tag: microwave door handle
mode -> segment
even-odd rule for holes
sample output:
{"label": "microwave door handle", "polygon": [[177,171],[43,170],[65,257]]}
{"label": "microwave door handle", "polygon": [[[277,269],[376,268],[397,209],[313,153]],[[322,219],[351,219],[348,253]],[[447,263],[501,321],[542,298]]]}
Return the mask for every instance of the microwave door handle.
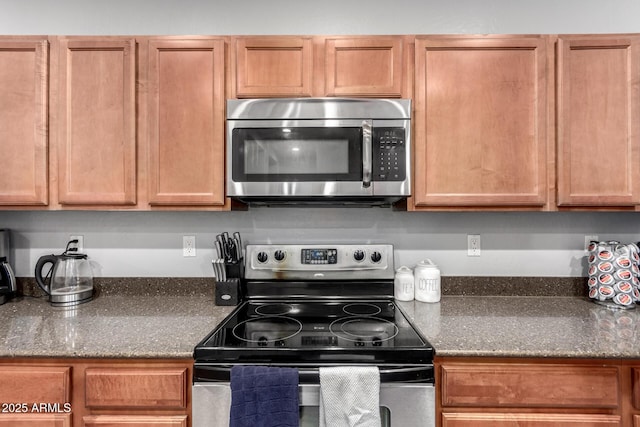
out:
{"label": "microwave door handle", "polygon": [[363,171],[363,187],[367,188],[371,186],[372,172],[372,120],[363,120],[362,125],[362,130],[363,134],[362,141],[363,142],[362,151],[363,159],[362,157]]}

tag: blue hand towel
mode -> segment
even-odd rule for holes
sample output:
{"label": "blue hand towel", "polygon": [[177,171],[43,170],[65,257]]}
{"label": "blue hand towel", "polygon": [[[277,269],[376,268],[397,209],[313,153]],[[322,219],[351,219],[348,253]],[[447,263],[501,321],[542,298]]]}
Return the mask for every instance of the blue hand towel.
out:
{"label": "blue hand towel", "polygon": [[233,366],[231,372],[231,383],[232,399],[230,417],[230,427],[299,427],[298,388],[299,378],[297,369],[291,368],[279,368],[263,366]]}

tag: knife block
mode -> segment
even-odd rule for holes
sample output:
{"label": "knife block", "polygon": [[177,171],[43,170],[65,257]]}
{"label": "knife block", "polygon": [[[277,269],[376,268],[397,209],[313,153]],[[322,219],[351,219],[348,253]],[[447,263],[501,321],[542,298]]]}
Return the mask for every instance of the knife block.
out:
{"label": "knife block", "polygon": [[244,274],[243,262],[243,258],[241,258],[235,263],[225,263],[226,277],[228,279],[238,278],[239,279],[243,278]]}
{"label": "knife block", "polygon": [[241,280],[238,278],[231,278],[225,281],[215,281],[215,304],[221,306],[233,306],[238,305],[241,300]]}

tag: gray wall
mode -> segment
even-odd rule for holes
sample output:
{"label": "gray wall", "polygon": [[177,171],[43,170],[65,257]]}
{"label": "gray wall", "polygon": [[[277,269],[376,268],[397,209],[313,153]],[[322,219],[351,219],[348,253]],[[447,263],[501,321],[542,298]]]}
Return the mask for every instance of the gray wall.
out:
{"label": "gray wall", "polygon": [[[639,213],[543,213],[430,213],[396,212],[381,208],[261,208],[239,212],[0,212],[0,224],[13,230],[15,268],[19,276],[31,276],[38,257],[47,253],[61,253],[70,234],[84,234],[86,251],[94,262],[96,275],[105,277],[148,276],[205,277],[211,275],[210,261],[214,255],[213,244],[215,234],[224,231],[240,231],[248,243],[307,241],[312,242],[373,242],[394,244],[397,251],[396,265],[406,264],[412,266],[420,259],[429,258],[438,264],[445,275],[581,276],[586,274],[583,248],[585,234],[597,234],[602,239],[613,239],[628,242],[640,240]],[[467,234],[482,234],[482,256],[466,257]],[[182,235],[196,235],[196,258],[182,257]]]}
{"label": "gray wall", "polygon": [[[271,209],[264,208],[241,212],[0,212],[0,226],[13,229],[15,267],[19,276],[31,276],[37,258],[46,253],[61,252],[70,234],[84,234],[86,251],[95,263],[97,276],[209,276],[214,234],[225,230],[242,232],[247,242],[286,241],[369,241],[393,243],[397,249],[396,264],[414,264],[417,260],[428,257],[440,265],[444,275],[580,276],[585,274],[583,244],[585,234],[598,234],[601,239],[640,240],[640,213],[407,213],[376,208],[312,209],[303,208]],[[640,32],[640,2],[636,0],[601,1],[591,0],[540,0],[535,2],[516,0],[468,0],[446,1],[422,0],[328,0],[317,2],[294,0],[112,0],[108,2],[93,0],[0,0],[0,34],[122,35],[128,34],[310,34],[567,33],[613,33]],[[467,233],[482,234],[482,257],[466,257],[466,237]],[[197,257],[182,258],[182,236],[186,234],[196,234]]]}
{"label": "gray wall", "polygon": [[417,33],[583,33],[640,32],[640,3],[636,0],[404,0],[325,0],[321,1],[299,0],[60,0],[0,0],[0,33],[7,34],[308,34],[394,34]]}

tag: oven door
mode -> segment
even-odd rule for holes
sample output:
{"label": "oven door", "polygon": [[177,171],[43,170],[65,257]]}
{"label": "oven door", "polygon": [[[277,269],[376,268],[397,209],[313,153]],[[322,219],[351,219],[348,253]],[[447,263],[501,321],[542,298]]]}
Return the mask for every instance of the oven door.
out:
{"label": "oven door", "polygon": [[227,120],[227,194],[234,197],[267,197],[370,196],[374,193],[371,184],[372,164],[371,120]]}
{"label": "oven door", "polygon": [[[433,384],[409,383],[383,383],[380,387],[380,408],[382,427],[435,427],[435,389]],[[231,391],[229,383],[196,383],[193,387],[192,401],[193,421],[193,427],[225,427],[229,425],[231,398]],[[319,384],[300,384],[299,389],[300,411],[300,427],[319,427],[319,410],[320,388]]]}
{"label": "oven door", "polygon": [[[407,366],[396,368],[381,368],[380,403],[381,427],[435,427],[435,390],[433,380],[433,365],[428,366]],[[194,372],[194,381],[192,396],[193,427],[225,427],[229,425],[231,401],[231,389],[228,380],[230,366],[200,366],[196,365]],[[319,417],[320,388],[318,369],[300,369],[299,399],[300,403],[300,427],[319,427]],[[225,379],[221,381],[216,378]]]}

